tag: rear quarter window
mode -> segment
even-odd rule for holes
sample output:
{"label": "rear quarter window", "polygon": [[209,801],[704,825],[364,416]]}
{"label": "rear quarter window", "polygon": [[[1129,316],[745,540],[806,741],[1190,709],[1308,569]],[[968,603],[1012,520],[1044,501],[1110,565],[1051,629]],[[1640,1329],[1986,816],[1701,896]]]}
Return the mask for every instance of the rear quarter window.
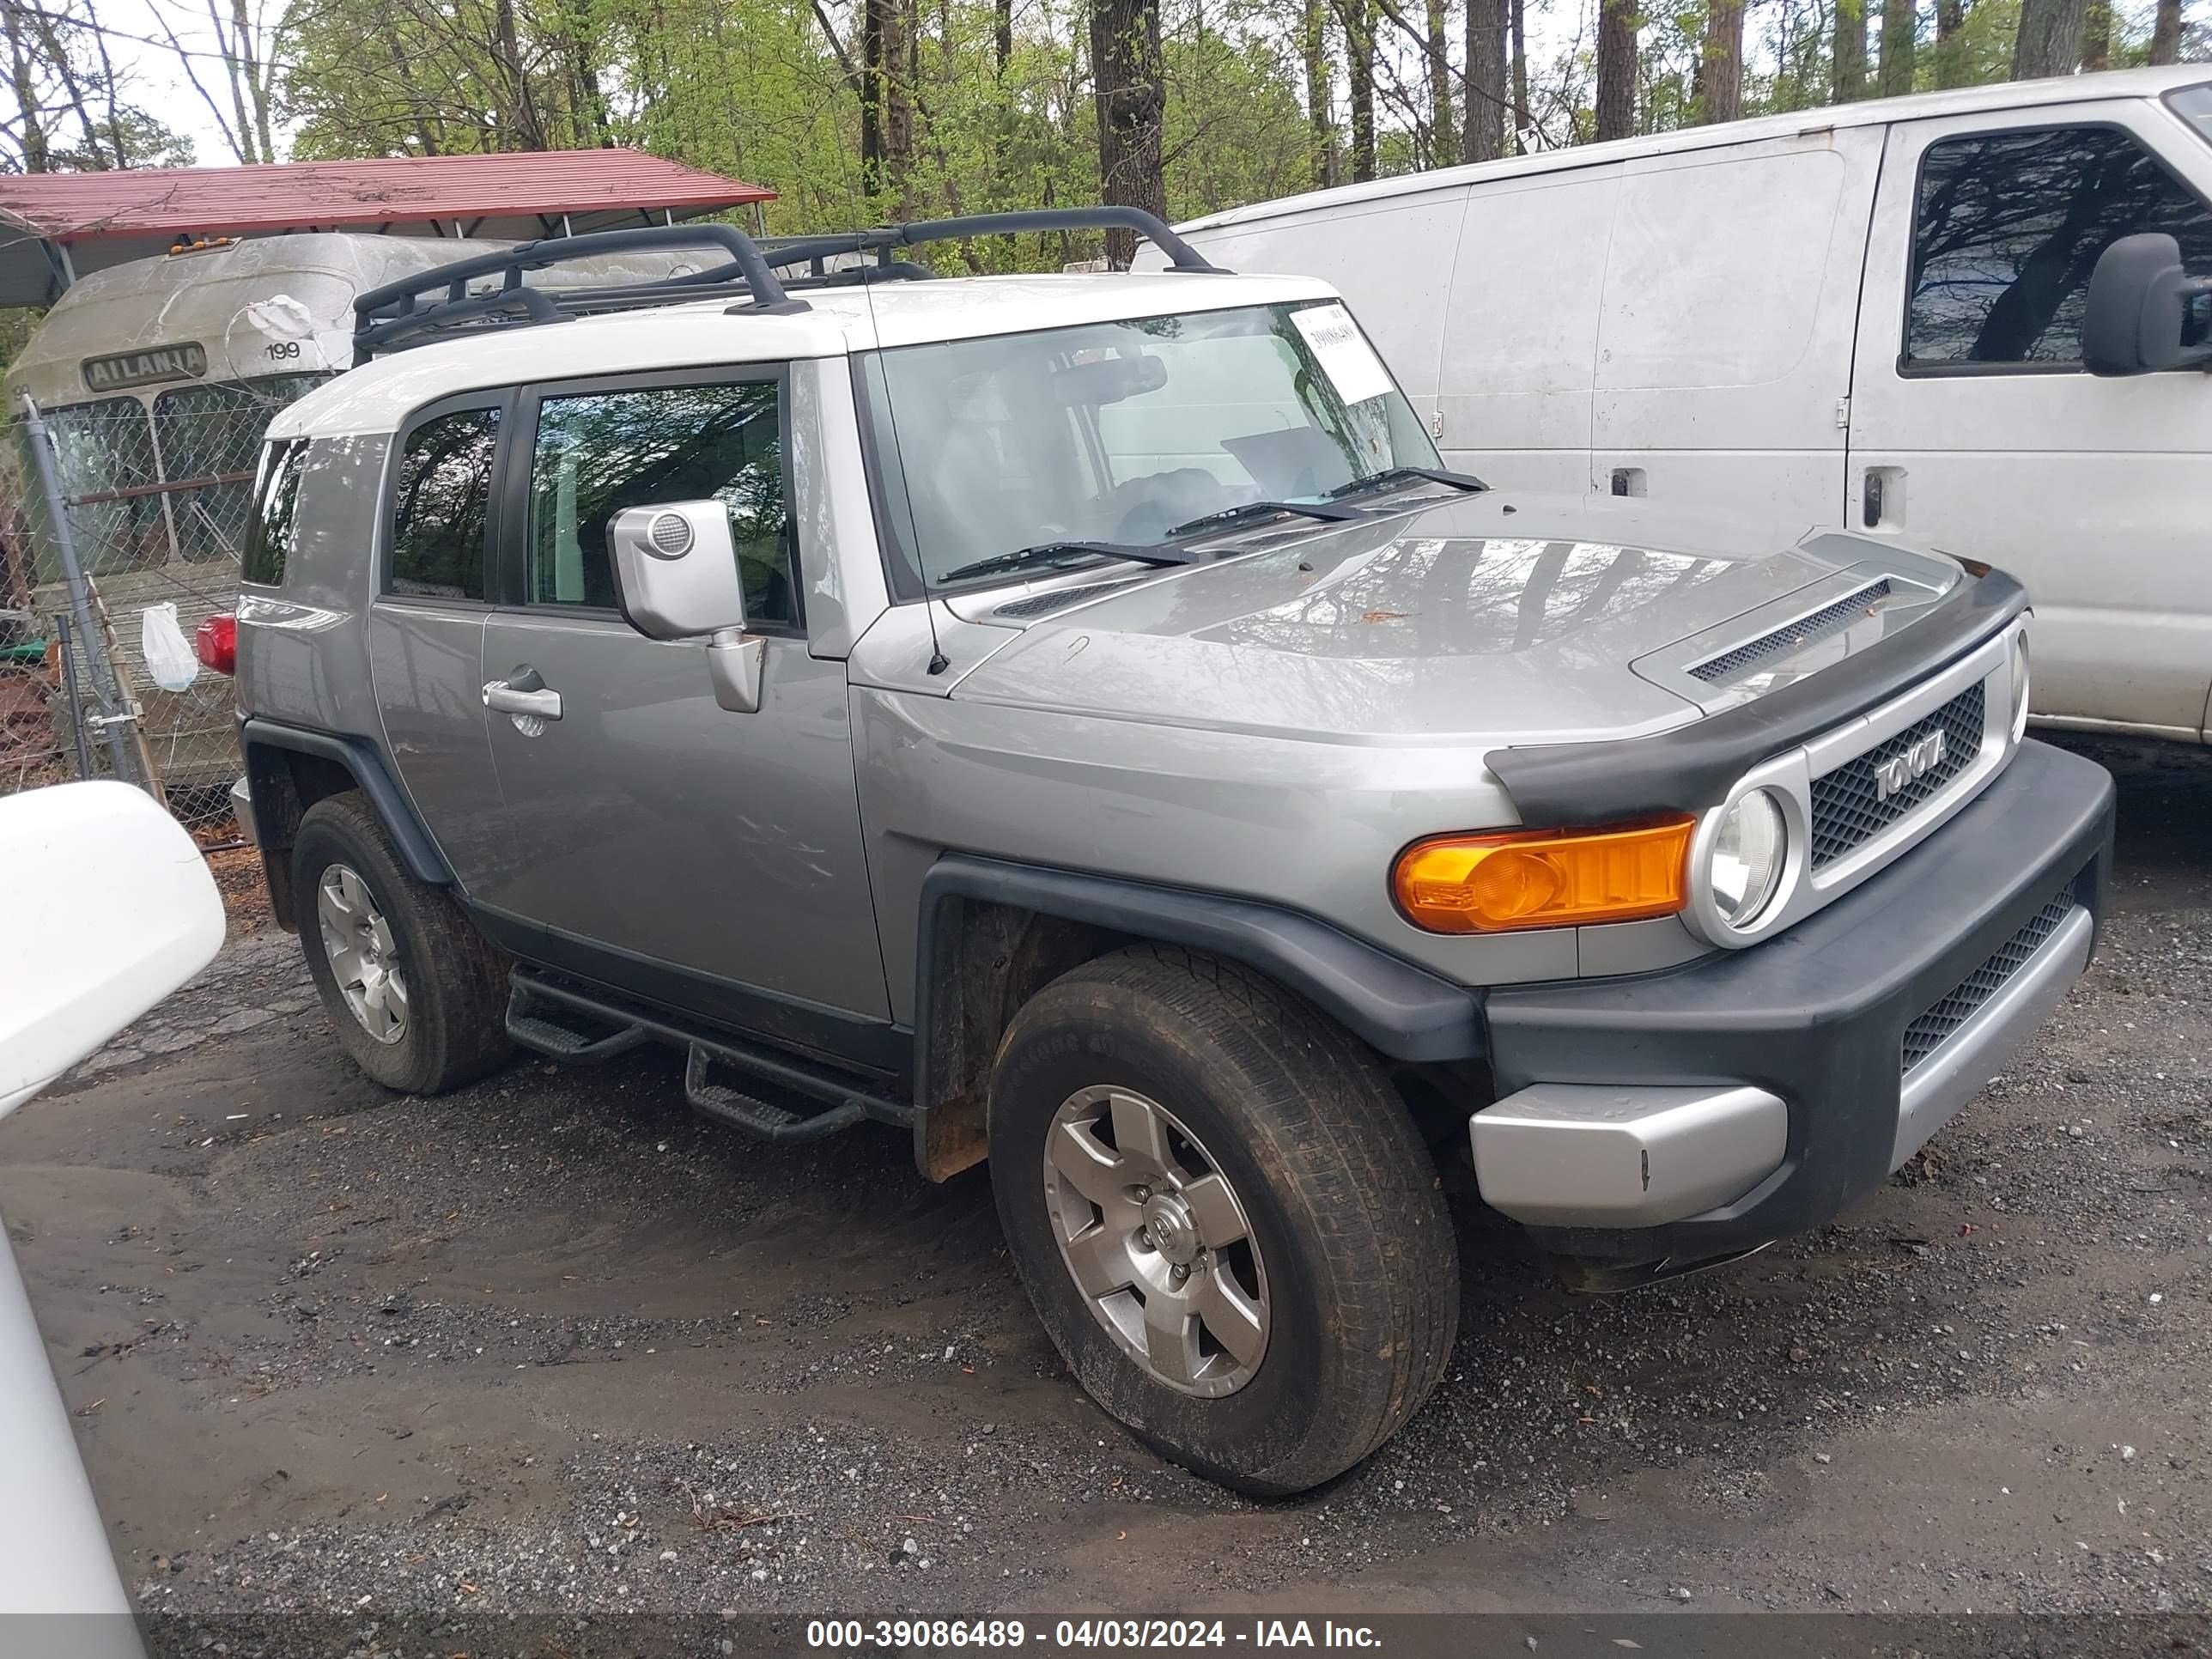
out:
{"label": "rear quarter window", "polygon": [[392,508],[388,591],[398,595],[480,601],[485,598],[485,554],[493,475],[501,410],[495,406],[458,410],[425,420],[408,433],[398,464]]}
{"label": "rear quarter window", "polygon": [[272,442],[264,447],[255,481],[243,555],[242,580],[249,584],[282,586],[289,558],[297,542],[299,498],[307,447],[305,438]]}

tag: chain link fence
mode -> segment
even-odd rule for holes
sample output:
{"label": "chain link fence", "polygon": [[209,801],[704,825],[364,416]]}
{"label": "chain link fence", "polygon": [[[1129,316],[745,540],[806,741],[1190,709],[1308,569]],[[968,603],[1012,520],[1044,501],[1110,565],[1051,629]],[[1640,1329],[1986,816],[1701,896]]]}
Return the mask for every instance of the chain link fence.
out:
{"label": "chain link fence", "polygon": [[301,376],[183,386],[38,410],[26,405],[14,412],[0,472],[0,793],[79,777],[118,777],[149,788],[210,849],[238,840],[228,792],[240,770],[232,682],[191,659],[193,635],[204,617],[234,610],[256,461],[269,419],[320,377]]}

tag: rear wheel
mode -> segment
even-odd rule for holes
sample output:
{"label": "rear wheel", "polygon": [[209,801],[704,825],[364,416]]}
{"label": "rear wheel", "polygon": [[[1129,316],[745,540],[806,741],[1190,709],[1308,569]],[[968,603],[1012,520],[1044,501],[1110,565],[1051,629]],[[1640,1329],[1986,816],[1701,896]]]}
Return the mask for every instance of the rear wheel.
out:
{"label": "rear wheel", "polygon": [[301,942],[313,981],[342,1044],[366,1073],[389,1087],[413,1093],[440,1093],[482,1076],[505,1060],[513,1048],[503,1023],[508,961],[475,930],[449,894],[409,876],[362,795],[350,792],[319,801],[303,815],[293,851],[293,891],[300,897]]}
{"label": "rear wheel", "polygon": [[1018,1272],[1048,1332],[1078,1378],[1103,1407],[1171,1458],[1225,1484],[1263,1496],[1298,1492],[1340,1474],[1389,1438],[1428,1395],[1447,1362],[1456,1321],[1456,1256],[1434,1168],[1402,1105],[1370,1054],[1307,1006],[1235,965],[1173,951],[1139,946],[1077,968],[1025,1004],[1006,1032],[993,1079],[990,1133],[993,1183]]}

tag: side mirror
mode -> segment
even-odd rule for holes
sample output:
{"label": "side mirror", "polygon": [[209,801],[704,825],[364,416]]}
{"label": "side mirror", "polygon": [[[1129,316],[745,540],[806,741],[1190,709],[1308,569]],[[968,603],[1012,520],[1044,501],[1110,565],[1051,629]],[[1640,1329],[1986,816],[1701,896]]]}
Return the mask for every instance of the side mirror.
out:
{"label": "side mirror", "polygon": [[2183,332],[2191,299],[2212,292],[2212,280],[2189,277],[2183,270],[2179,244],[2170,234],[2142,233],[2120,238],[2106,249],[2094,268],[2087,292],[2081,330],[2081,360],[2091,373],[2104,376],[2124,376],[2212,362],[2212,347],[2184,345]]}
{"label": "side mirror", "polygon": [[755,713],[759,706],[765,641],[745,632],[745,601],[727,509],[720,501],[707,500],[650,505],[626,509],[609,520],[608,538],[618,606],[629,624],[650,638],[668,641],[706,638],[709,675],[719,706],[732,712]]}
{"label": "side mirror", "polygon": [[12,892],[10,921],[19,938],[38,946],[0,954],[0,1117],[34,1094],[188,980],[215,957],[225,936],[224,908],[202,852],[175,819],[143,792],[127,784],[102,781],[52,785],[0,799],[0,868],[31,874]]}

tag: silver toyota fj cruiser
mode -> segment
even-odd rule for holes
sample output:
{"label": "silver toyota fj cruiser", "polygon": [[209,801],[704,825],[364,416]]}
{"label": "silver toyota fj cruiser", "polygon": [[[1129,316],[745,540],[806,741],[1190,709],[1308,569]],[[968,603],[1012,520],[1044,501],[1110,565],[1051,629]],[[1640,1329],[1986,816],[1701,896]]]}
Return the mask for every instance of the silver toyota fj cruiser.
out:
{"label": "silver toyota fj cruiser", "polygon": [[[1448,1364],[1459,1279],[1443,1177],[1456,1171],[1589,1285],[1622,1285],[1732,1257],[1825,1221],[1886,1178],[1996,1072],[2084,969],[2098,923],[2113,806],[2100,769],[2022,737],[2029,674],[2023,592],[2002,574],[1838,533],[1783,544],[1620,501],[1530,500],[1452,473],[1337,295],[1314,280],[1220,273],[1146,216],[1089,210],[942,222],[765,247],[725,227],[680,227],[530,244],[362,295],[360,366],[281,413],[269,433],[234,641],[251,810],[279,919],[295,928],[342,1042],[374,1079],[409,1091],[452,1089],[522,1047],[576,1061],[672,1042],[697,1109],[771,1142],[875,1122],[909,1130],[922,1174],[939,1181],[988,1158],[1012,1261],[1067,1365],[1106,1408],[1171,1457],[1249,1492],[1294,1492],[1346,1470],[1407,1419]],[[899,251],[932,239],[1109,223],[1159,243],[1164,272],[933,280]],[[623,246],[710,251],[697,271],[648,287],[550,294],[527,274]]]}

